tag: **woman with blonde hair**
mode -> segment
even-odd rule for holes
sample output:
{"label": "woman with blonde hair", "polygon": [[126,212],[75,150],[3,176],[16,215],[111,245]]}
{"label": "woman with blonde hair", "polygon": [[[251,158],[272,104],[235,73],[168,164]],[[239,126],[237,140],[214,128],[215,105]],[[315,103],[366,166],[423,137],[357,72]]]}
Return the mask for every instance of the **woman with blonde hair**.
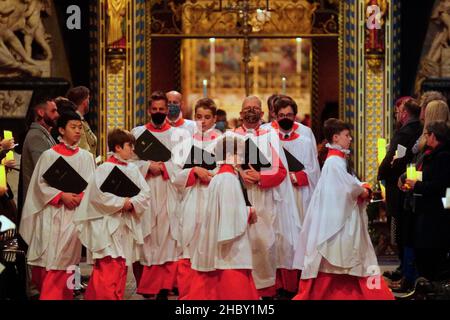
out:
{"label": "woman with blonde hair", "polygon": [[[447,103],[441,100],[433,100],[427,104],[425,111],[424,124],[424,132],[427,125],[434,121],[444,121],[450,124],[450,111]],[[419,140],[419,146],[418,150],[423,151],[426,145],[426,138],[423,132]]]}

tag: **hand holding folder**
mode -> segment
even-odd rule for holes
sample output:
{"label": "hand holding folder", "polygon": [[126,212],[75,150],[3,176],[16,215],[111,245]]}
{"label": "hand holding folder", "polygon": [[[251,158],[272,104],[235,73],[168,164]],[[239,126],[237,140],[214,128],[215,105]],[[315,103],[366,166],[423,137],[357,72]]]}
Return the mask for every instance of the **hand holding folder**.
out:
{"label": "hand holding folder", "polygon": [[75,169],[73,169],[67,161],[65,161],[63,157],[60,156],[49,168],[44,174],[43,177],[47,184],[56,189],[66,193],[70,193],[79,194],[85,190],[88,184],[78,173]]}
{"label": "hand holding folder", "polygon": [[246,170],[250,169],[250,164],[256,171],[260,172],[262,168],[270,168],[271,164],[257,146],[249,137],[245,142],[245,150],[244,163],[242,166],[243,169]]}
{"label": "hand holding folder", "polygon": [[115,166],[101,186],[100,189],[103,192],[107,193],[111,193],[119,197],[129,198],[133,197],[140,193],[140,188],[127,176],[116,166]]}
{"label": "hand holding folder", "polygon": [[207,170],[212,170],[216,168],[216,164],[215,155],[212,154],[203,149],[199,148],[195,146],[192,146],[190,153],[185,162],[183,169],[187,169],[191,168],[196,167],[196,166],[201,167]]}
{"label": "hand holding folder", "polygon": [[149,131],[147,130],[142,134],[140,135],[136,141],[134,153],[142,160],[160,162],[165,162],[170,160],[172,155],[170,150]]}

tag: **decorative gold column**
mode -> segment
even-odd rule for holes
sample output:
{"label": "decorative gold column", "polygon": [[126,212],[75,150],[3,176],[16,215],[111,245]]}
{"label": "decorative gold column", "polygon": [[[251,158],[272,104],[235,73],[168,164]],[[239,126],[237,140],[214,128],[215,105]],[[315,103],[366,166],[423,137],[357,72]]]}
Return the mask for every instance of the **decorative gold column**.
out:
{"label": "decorative gold column", "polygon": [[102,156],[105,156],[107,151],[107,136],[108,130],[118,126],[130,130],[135,124],[135,54],[135,11],[136,1],[143,2],[140,0],[99,0],[99,67],[99,73],[100,109],[99,120],[100,152]]}
{"label": "decorative gold column", "polygon": [[[392,29],[393,13],[391,2],[396,0],[343,0],[341,4],[341,12],[340,23],[341,27],[340,48],[341,56],[340,60],[341,76],[341,106],[340,110],[342,118],[353,125],[354,143],[355,152],[354,157],[355,169],[361,179],[375,184],[377,175],[377,141],[379,137],[389,139],[392,129],[393,79],[391,71],[393,67],[392,56]],[[368,21],[375,16],[376,12],[368,14],[367,8],[372,5],[378,6],[381,17],[380,25],[375,28],[369,28]]]}

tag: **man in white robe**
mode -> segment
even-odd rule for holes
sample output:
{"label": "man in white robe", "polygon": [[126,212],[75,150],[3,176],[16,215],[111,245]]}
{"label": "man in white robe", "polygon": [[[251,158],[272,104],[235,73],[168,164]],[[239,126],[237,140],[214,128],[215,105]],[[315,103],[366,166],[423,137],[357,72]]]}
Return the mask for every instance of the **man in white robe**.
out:
{"label": "man in white robe", "polygon": [[93,156],[88,152],[76,146],[80,138],[82,127],[81,118],[76,113],[66,113],[58,119],[58,129],[62,137],[61,143],[44,152],[39,159],[31,179],[25,202],[19,231],[24,240],[28,245],[27,262],[32,268],[32,279],[40,292],[40,300],[68,300],[73,299],[73,284],[69,282],[70,273],[80,261],[81,255],[81,244],[73,220],[74,211],[83,197],[83,193],[77,194],[65,192],[51,187],[46,181],[43,176],[54,162],[61,157],[87,182],[93,173],[95,168]]}
{"label": "man in white robe", "polygon": [[[181,195],[174,182],[181,168],[179,163],[174,161],[174,153],[168,161],[160,162],[139,160],[135,162],[144,176],[150,189],[152,200],[149,208],[145,211],[144,215],[148,215],[153,222],[151,230],[144,224],[144,242],[140,259],[140,263],[143,267],[141,271],[137,266],[134,271],[139,284],[137,290],[138,294],[149,295],[159,294],[158,298],[166,300],[169,290],[173,289],[176,280],[177,262],[181,251],[178,244],[179,234],[179,216],[178,211]],[[188,131],[170,126],[166,120],[168,111],[166,94],[156,91],[152,96],[148,112],[151,117],[151,121],[145,125],[134,128],[131,133],[138,139],[147,130],[171,152],[185,140],[190,135]]]}
{"label": "man in white robe", "polygon": [[[277,269],[293,269],[292,265],[299,232],[301,227],[292,185],[287,174],[287,162],[280,142],[274,130],[267,130],[260,128],[259,124],[263,115],[260,99],[254,95],[244,99],[241,114],[243,125],[235,130],[235,132],[251,140],[272,166],[263,168],[259,172],[252,167],[242,172],[242,177],[247,186],[250,201],[255,207],[258,217],[258,222],[250,227],[250,237],[252,242],[253,258],[253,276],[257,289],[262,297],[273,297],[276,293],[276,275]],[[250,149],[249,159],[251,163],[257,163],[255,147]]]}
{"label": "man in white robe", "polygon": [[[308,138],[311,140],[314,150],[314,151],[317,156],[317,145],[316,140],[314,134],[311,129],[307,126],[302,124],[302,123],[295,121],[295,129],[294,131],[300,135]],[[269,129],[276,121],[276,114],[274,108],[274,106],[276,102],[279,98],[285,98],[289,96],[281,95],[277,95],[272,98],[270,103],[269,106],[269,122],[262,125],[261,127],[264,129]]]}

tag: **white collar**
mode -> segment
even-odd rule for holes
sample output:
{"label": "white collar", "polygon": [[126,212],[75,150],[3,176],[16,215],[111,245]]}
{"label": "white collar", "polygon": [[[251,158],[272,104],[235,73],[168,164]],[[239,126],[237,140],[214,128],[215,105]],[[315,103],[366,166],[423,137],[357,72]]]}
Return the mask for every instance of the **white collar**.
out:
{"label": "white collar", "polygon": [[78,143],[71,146],[72,145],[67,144],[67,143],[60,135],[58,138],[59,142],[64,144],[67,149],[74,150],[74,151],[77,150],[78,146]]}
{"label": "white collar", "polygon": [[342,152],[347,155],[351,153],[351,151],[347,149],[342,148],[340,145],[335,144],[331,144],[327,143],[325,146],[330,149],[333,149],[338,150]]}

